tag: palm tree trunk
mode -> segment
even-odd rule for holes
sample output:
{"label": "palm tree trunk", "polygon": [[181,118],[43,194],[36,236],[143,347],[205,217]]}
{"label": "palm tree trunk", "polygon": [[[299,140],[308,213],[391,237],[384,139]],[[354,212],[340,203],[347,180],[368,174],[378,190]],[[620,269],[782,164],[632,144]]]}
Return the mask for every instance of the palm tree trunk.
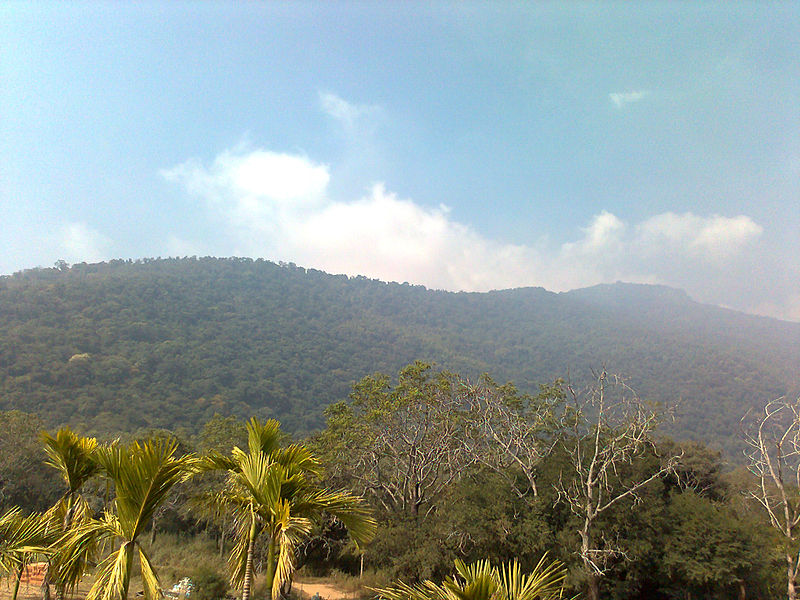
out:
{"label": "palm tree trunk", "polygon": [[256,528],[255,517],[251,510],[251,525],[249,535],[247,554],[242,593],[242,600],[250,600],[251,587],[253,575],[253,565],[254,549],[256,534]]}
{"label": "palm tree trunk", "polygon": [[20,585],[21,579],[25,568],[24,563],[20,565],[17,575],[13,592],[12,600],[17,600],[17,597]]}
{"label": "palm tree trunk", "polygon": [[50,585],[52,580],[50,573],[50,564],[48,560],[47,565],[41,586],[42,600],[50,600]]}
{"label": "palm tree trunk", "polygon": [[150,547],[152,548],[155,543],[156,539],[157,527],[157,519],[154,514],[151,524],[150,539]]}
{"label": "palm tree trunk", "polygon": [[224,517],[223,518],[220,532],[219,551],[220,559],[224,556],[226,532],[226,521]]}
{"label": "palm tree trunk", "polygon": [[277,543],[274,535],[271,536],[268,547],[265,577],[267,588],[273,596],[272,591],[276,573],[278,556],[277,555]]}

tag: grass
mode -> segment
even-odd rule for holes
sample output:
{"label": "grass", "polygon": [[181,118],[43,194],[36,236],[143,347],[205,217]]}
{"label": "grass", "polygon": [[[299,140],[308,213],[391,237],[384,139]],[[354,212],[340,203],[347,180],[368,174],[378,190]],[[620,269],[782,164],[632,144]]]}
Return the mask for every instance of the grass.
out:
{"label": "grass", "polygon": [[204,567],[225,576],[227,572],[226,555],[220,558],[217,544],[213,539],[203,534],[191,536],[176,534],[163,533],[158,536],[154,545],[146,549],[161,581],[162,587],[169,588],[181,578],[190,576],[200,567]]}

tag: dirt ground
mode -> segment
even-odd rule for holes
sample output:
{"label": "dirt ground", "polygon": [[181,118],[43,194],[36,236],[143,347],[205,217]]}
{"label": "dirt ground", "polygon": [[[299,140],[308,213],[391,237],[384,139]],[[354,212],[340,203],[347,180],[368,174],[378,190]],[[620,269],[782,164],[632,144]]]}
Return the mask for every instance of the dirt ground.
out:
{"label": "dirt ground", "polygon": [[330,584],[313,582],[296,581],[293,585],[292,591],[298,593],[303,600],[311,599],[315,594],[319,594],[322,600],[350,600],[356,598],[356,594],[352,592],[346,592]]}
{"label": "dirt ground", "polygon": [[[42,591],[40,585],[35,585],[27,586],[23,584],[20,587],[17,600],[42,600]],[[0,600],[10,600],[13,594],[13,582],[10,583],[4,579],[0,581]],[[76,598],[84,598],[89,590],[90,585],[87,583],[79,587],[74,596]],[[55,600],[55,590],[51,587],[51,599]],[[68,593],[67,600],[71,598]]]}
{"label": "dirt ground", "polygon": [[[302,600],[309,600],[318,593],[322,600],[355,600],[358,594],[344,591],[331,584],[311,581],[295,581],[292,591],[298,594]],[[27,586],[22,584],[18,594],[18,600],[41,600],[42,596],[41,588],[37,585]],[[13,588],[7,580],[0,580],[0,600],[11,600]],[[75,593],[74,598],[84,598],[91,584],[87,583],[81,585]],[[51,598],[55,599],[55,591],[51,588]]]}

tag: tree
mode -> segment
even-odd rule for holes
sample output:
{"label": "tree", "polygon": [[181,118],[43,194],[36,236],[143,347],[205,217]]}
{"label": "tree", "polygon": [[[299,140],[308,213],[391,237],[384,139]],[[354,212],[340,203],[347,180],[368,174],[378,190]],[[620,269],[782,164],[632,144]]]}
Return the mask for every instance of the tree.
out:
{"label": "tree", "polygon": [[[80,491],[84,484],[99,472],[100,466],[94,456],[98,446],[95,438],[81,437],[65,427],[61,429],[53,436],[45,431],[41,435],[47,457],[46,464],[55,468],[68,488],[59,500],[48,512],[55,529],[65,536],[76,522],[85,524],[91,517],[91,510],[86,500],[81,496]],[[58,560],[59,555],[55,554],[49,565],[47,576],[55,582],[57,600],[63,600],[67,587],[74,589],[82,577],[91,558],[91,554],[84,553],[82,558],[75,557],[68,564]]]}
{"label": "tree", "polygon": [[731,508],[702,497],[690,489],[673,497],[668,509],[668,519],[671,524],[671,534],[665,538],[663,564],[670,581],[677,581],[685,591],[687,599],[691,597],[690,591],[699,591],[712,587],[722,590],[735,584],[739,591],[739,598],[746,598],[746,577],[762,559],[764,549],[746,524],[738,519]]}
{"label": "tree", "polygon": [[320,473],[320,463],[305,446],[294,444],[282,447],[284,436],[277,421],[270,420],[262,424],[254,417],[247,423],[248,451],[235,447],[229,457],[214,453],[205,459],[203,469],[223,469],[229,473],[225,487],[210,498],[221,512],[231,516],[236,526],[236,543],[229,560],[232,585],[242,588],[242,600],[249,600],[254,573],[255,547],[260,538],[267,538],[266,581],[271,590],[273,598],[277,598],[282,586],[290,580],[293,572],[296,546],[309,534],[313,522],[327,512],[341,520],[357,544],[367,543],[374,534],[376,524],[363,500],[347,492],[327,489],[317,485],[315,479]]}
{"label": "tree", "polygon": [[498,567],[493,567],[487,559],[468,565],[457,559],[455,563],[456,575],[447,579],[439,586],[430,580],[414,585],[410,585],[400,582],[393,587],[376,590],[379,596],[388,600],[560,600],[564,593],[564,582],[567,571],[557,560],[548,564],[546,554],[540,560],[532,572],[524,575],[517,560]]}
{"label": "tree", "polygon": [[[199,451],[204,454],[215,453],[227,454],[236,446],[247,446],[247,431],[244,422],[232,416],[224,417],[217,412],[204,425],[196,440]],[[224,555],[227,537],[230,524],[226,520],[226,515],[217,513],[212,506],[205,506],[201,503],[194,502],[192,511],[202,520],[208,523],[213,523],[218,528],[219,534],[218,540],[220,557]],[[220,472],[202,474],[200,480],[203,485],[217,490],[221,489],[224,482],[224,475]]]}
{"label": "tree", "polygon": [[765,509],[771,526],[783,536],[786,568],[786,587],[789,600],[798,599],[797,580],[800,569],[800,542],[797,537],[800,532],[800,398],[793,402],[781,398],[767,403],[760,415],[750,418],[749,412],[743,419],[743,436],[747,446],[745,454],[748,460],[748,468],[758,479],[758,487],[751,491],[751,496]]}
{"label": "tree", "polygon": [[417,361],[400,371],[397,385],[392,387],[388,376],[380,374],[365,377],[353,386],[349,402],[340,402],[326,409],[327,429],[318,437],[317,444],[329,458],[333,476],[353,482],[358,490],[372,499],[388,514],[422,518],[436,507],[437,500],[448,486],[463,474],[476,459],[466,446],[464,420],[468,413],[464,395],[469,390],[457,376],[444,372],[432,376],[430,365]]}
{"label": "tree", "polygon": [[658,456],[652,435],[663,415],[643,402],[621,377],[609,374],[604,370],[596,375],[596,383],[580,393],[568,386],[568,405],[563,416],[563,433],[559,443],[569,459],[568,473],[562,473],[555,485],[560,498],[566,502],[580,523],[578,532],[580,539],[579,554],[587,581],[590,600],[599,600],[599,582],[610,566],[610,560],[623,554],[613,541],[605,539],[596,530],[596,522],[599,516],[625,499],[637,504],[638,494],[645,486],[674,470],[678,455],[662,457],[660,466],[639,476],[625,473],[625,467],[648,456]]}
{"label": "tree", "polygon": [[98,464],[114,484],[115,494],[112,511],[106,511],[101,520],[94,519],[78,528],[64,541],[65,563],[70,564],[79,559],[86,547],[103,541],[119,543],[119,547],[103,559],[99,564],[94,583],[87,596],[87,600],[126,600],[133,568],[134,556],[138,554],[146,600],[157,600],[161,594],[157,575],[139,539],[156,511],[175,485],[189,477],[198,465],[193,455],[175,456],[177,445],[173,442],[157,439],[134,443],[126,447],[114,446],[96,448],[95,454]]}
{"label": "tree", "polygon": [[[537,396],[520,395],[511,383],[499,386],[485,374],[477,386],[469,386],[469,392],[464,396],[470,410],[469,421],[470,436],[467,446],[475,460],[504,477],[517,495],[524,499],[537,498],[539,494],[537,481],[541,464],[551,453],[558,440],[558,426],[554,416],[566,398],[559,381],[551,385],[542,385]],[[518,485],[517,472],[524,476],[524,485]]]}
{"label": "tree", "polygon": [[16,600],[22,573],[32,557],[38,554],[43,555],[48,553],[50,545],[56,540],[52,532],[48,530],[49,520],[40,513],[33,513],[24,517],[19,508],[15,507],[8,510],[0,516],[0,575],[15,574],[15,585],[12,596]]}
{"label": "tree", "polygon": [[42,449],[38,437],[45,425],[38,416],[15,410],[0,412],[0,508],[18,506],[26,510],[44,511],[57,500],[57,480],[53,471],[42,464]]}

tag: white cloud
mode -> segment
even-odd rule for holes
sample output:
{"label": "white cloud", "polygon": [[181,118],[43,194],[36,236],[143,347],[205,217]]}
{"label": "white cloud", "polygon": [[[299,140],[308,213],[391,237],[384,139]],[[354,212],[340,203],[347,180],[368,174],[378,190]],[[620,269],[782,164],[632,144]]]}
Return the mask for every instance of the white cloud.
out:
{"label": "white cloud", "polygon": [[609,93],[609,99],[617,109],[623,109],[626,105],[642,101],[651,94],[648,90],[635,90],[633,91],[619,92]]}
{"label": "white cloud", "polygon": [[60,231],[57,243],[59,258],[71,263],[84,262],[97,262],[109,258],[109,252],[111,244],[111,239],[83,223],[77,222],[72,222],[65,225]]}
{"label": "white cloud", "polygon": [[245,205],[256,203],[262,198],[278,204],[308,204],[320,200],[329,182],[329,171],[327,165],[317,165],[305,157],[261,150],[247,151],[243,146],[233,151],[227,151],[218,156],[208,170],[194,159],[172,169],[163,170],[160,174],[168,180],[182,183],[193,193],[216,199],[229,200],[232,196]]}
{"label": "white cloud", "polygon": [[657,251],[666,247],[710,259],[723,259],[738,253],[750,242],[763,233],[763,228],[745,215],[730,217],[715,215],[708,217],[697,216],[690,212],[679,214],[667,212],[648,219],[639,226],[639,244],[644,250]]}
{"label": "white cloud", "polygon": [[358,104],[350,103],[332,92],[319,92],[319,98],[320,104],[324,112],[330,117],[337,121],[348,131],[353,131],[358,127],[366,124],[371,126],[371,123],[365,123],[365,121],[370,121],[375,119],[380,114],[381,110],[377,105]]}
{"label": "white cloud", "polygon": [[562,249],[564,252],[571,253],[576,252],[586,254],[606,253],[619,250],[622,243],[622,238],[627,226],[617,217],[604,209],[600,214],[594,216],[588,226],[582,229],[584,236],[579,242],[565,244]]}
{"label": "white cloud", "polygon": [[[439,289],[482,291],[491,289],[535,285],[558,291],[618,280],[648,283],[664,283],[687,289],[692,294],[721,273],[744,273],[741,261],[764,230],[749,217],[663,213],[637,223],[627,223],[612,213],[604,210],[591,217],[586,227],[575,226],[576,239],[562,245],[549,244],[544,236],[527,244],[509,244],[487,238],[469,226],[454,219],[447,206],[426,207],[392,193],[379,184],[361,198],[335,202],[328,194],[329,168],[306,157],[241,147],[221,153],[208,167],[195,159],[161,173],[168,180],[180,183],[190,193],[201,198],[220,230],[214,251],[288,261],[336,273],[363,275],[391,281],[406,281]],[[174,249],[191,248],[193,254],[204,254],[194,242],[174,239]]]}

